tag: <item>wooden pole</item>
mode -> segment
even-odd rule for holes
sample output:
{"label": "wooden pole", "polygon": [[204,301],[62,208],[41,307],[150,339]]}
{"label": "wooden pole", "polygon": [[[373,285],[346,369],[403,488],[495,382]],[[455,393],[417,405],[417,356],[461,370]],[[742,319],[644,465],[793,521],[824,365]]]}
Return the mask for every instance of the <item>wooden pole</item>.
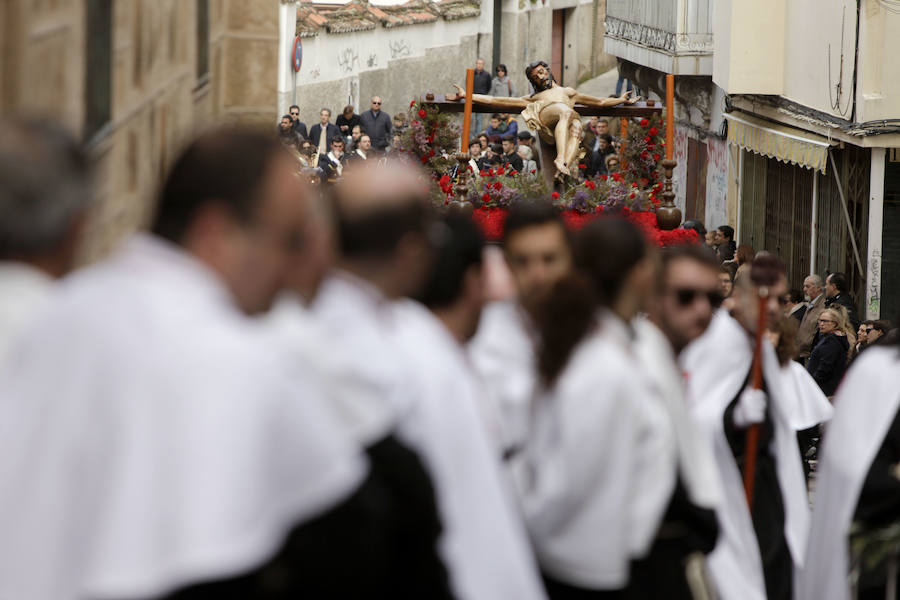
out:
{"label": "wooden pole", "polygon": [[[763,381],[762,352],[762,345],[767,323],[767,314],[768,288],[762,285],[759,292],[759,311],[755,341],[751,377],[753,389],[758,390],[762,389]],[[755,481],[755,465],[758,452],[759,427],[758,423],[748,427],[745,449],[744,485],[748,508],[752,510],[753,504],[753,496]]]}
{"label": "wooden pole", "polygon": [[671,74],[666,74],[666,147],[665,158],[669,160],[673,160],[674,136],[674,76]]}
{"label": "wooden pole", "polygon": [[461,148],[461,153],[468,153],[472,112],[472,96],[474,92],[474,68],[468,68],[466,72],[466,89],[465,106],[462,131]]}

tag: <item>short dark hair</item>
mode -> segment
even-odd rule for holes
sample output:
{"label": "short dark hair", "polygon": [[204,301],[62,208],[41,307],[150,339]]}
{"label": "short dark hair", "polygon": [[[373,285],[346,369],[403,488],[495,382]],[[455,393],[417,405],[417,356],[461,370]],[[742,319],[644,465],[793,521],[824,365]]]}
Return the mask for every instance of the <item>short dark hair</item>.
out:
{"label": "short dark hair", "polygon": [[729,240],[733,240],[734,236],[734,229],[727,225],[722,225],[717,228],[723,235],[723,236]]}
{"label": "short dark hair", "polygon": [[502,70],[506,73],[508,74],[509,72],[505,64],[501,63],[496,66],[495,71]]}
{"label": "short dark hair", "polygon": [[607,133],[603,133],[605,134],[601,134],[597,137],[604,140],[611,146],[613,142],[613,139],[611,135]]}
{"label": "short dark hair", "polygon": [[690,260],[700,264],[714,271],[720,271],[720,266],[713,252],[708,248],[693,244],[677,244],[665,248],[661,254],[662,273],[665,274],[671,263],[677,260]]}
{"label": "short dark hair", "polygon": [[527,131],[519,131],[517,135],[518,139],[523,140],[527,140],[532,139],[532,136],[530,132],[526,130]]}
{"label": "short dark hair", "polygon": [[490,117],[490,119],[495,119],[500,120],[501,118],[499,113],[493,113]]}
{"label": "short dark hair", "polygon": [[460,298],[466,274],[471,267],[482,265],[484,238],[479,228],[467,215],[451,214],[444,217],[434,229],[433,242],[436,249],[436,254],[428,280],[418,300],[431,309],[450,306]]}
{"label": "short dark hair", "polygon": [[34,256],[51,251],[63,241],[77,218],[85,213],[92,201],[91,170],[88,155],[74,137],[63,127],[47,119],[27,118],[0,119],[0,256]]}
{"label": "short dark hair", "polygon": [[469,142],[469,146],[475,145],[476,144],[480,146],[481,144],[480,140],[476,137],[477,138],[472,138]]}
{"label": "short dark hair", "polygon": [[504,234],[503,243],[507,243],[511,236],[518,231],[531,227],[540,226],[548,224],[557,224],[565,232],[565,225],[558,211],[549,201],[535,201],[533,202],[525,202],[513,205],[504,223]]}
{"label": "short dark hair", "polygon": [[297,109],[299,112],[300,108],[298,105],[294,104],[289,107],[289,111],[293,109]]}
{"label": "short dark hair", "polygon": [[843,273],[839,272],[835,272],[830,275],[826,278],[826,282],[829,279],[839,292],[847,292],[847,278]]}
{"label": "short dark hair", "polygon": [[239,222],[248,223],[253,219],[258,201],[257,192],[274,156],[284,151],[278,142],[256,131],[238,128],[219,128],[203,134],[188,146],[172,166],[158,196],[155,216],[151,229],[156,235],[180,244],[199,210],[209,203],[220,203],[227,207]]}
{"label": "short dark hair", "polygon": [[871,322],[872,328],[879,331],[883,334],[885,334],[892,329],[890,321],[886,320],[875,320]]}
{"label": "short dark hair", "polygon": [[284,119],[288,119],[289,121],[293,121],[293,120],[291,116],[292,115],[286,114],[281,117],[282,122]]}
{"label": "short dark hair", "polygon": [[[702,242],[707,232],[707,231],[704,225],[701,221],[693,219],[694,220],[687,220],[682,223],[681,228],[686,230],[691,229],[695,231],[698,235]],[[602,134],[605,135],[609,134]]]}
{"label": "short dark hair", "polygon": [[339,209],[344,204],[339,199],[342,189],[336,188],[334,205],[336,209],[338,238],[341,254],[348,258],[386,258],[392,254],[403,237],[411,233],[426,234],[432,215],[430,207],[424,203],[414,199],[374,209],[362,215],[349,216]]}

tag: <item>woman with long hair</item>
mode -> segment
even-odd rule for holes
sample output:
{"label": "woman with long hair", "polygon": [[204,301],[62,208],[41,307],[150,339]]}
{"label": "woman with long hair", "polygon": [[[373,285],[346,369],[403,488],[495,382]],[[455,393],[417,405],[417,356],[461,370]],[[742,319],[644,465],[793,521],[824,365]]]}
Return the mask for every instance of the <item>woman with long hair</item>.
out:
{"label": "woman with long hair", "polygon": [[855,341],[855,335],[846,310],[843,306],[836,304],[822,311],[818,319],[819,338],[810,355],[807,365],[807,369],[827,397],[834,395],[837,386],[843,376],[847,366],[851,349]]}
{"label": "woman with long hair", "polygon": [[538,365],[541,382],[534,405],[532,429],[527,448],[513,463],[525,516],[551,600],[625,597],[631,561],[647,554],[677,482],[671,451],[673,435],[670,424],[654,410],[652,394],[632,352],[628,322],[637,314],[642,300],[653,290],[654,270],[643,235],[634,225],[614,217],[596,220],[577,233],[572,247],[576,271],[558,283],[535,315],[540,337]]}
{"label": "woman with long hair", "polygon": [[496,76],[492,79],[491,96],[508,97],[512,97],[516,96],[516,92],[515,87],[508,74],[508,70],[505,64],[500,64],[495,68]]}

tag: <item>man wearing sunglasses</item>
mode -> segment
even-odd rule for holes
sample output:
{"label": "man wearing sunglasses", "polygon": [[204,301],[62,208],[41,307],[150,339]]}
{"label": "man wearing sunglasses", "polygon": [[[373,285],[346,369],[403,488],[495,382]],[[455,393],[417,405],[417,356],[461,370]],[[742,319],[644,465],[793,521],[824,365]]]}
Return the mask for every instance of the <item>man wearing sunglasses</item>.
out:
{"label": "man wearing sunglasses", "polygon": [[667,597],[676,600],[693,598],[686,573],[700,563],[700,557],[711,552],[716,544],[719,530],[715,513],[722,494],[714,459],[688,414],[685,402],[684,380],[676,362],[678,354],[692,341],[705,332],[722,300],[717,279],[718,264],[713,253],[699,246],[679,246],[666,249],[663,255],[659,289],[646,308],[650,319],[634,319],[633,324],[635,335],[634,349],[641,365],[646,365],[643,375],[655,392],[656,403],[648,405],[658,411],[658,418],[669,421],[674,440],[665,458],[660,456],[660,464],[667,460],[676,473],[676,483],[650,552],[631,565],[630,597],[641,598]]}
{"label": "man wearing sunglasses", "polygon": [[300,113],[300,109],[298,105],[292,105],[289,109],[289,114],[292,120],[294,132],[302,136],[303,140],[309,139],[309,137],[306,124],[301,121],[299,117]]}
{"label": "man wearing sunglasses", "polygon": [[381,110],[382,104],[382,98],[378,96],[374,96],[371,100],[371,109],[360,114],[360,124],[362,128],[370,137],[373,149],[378,152],[384,152],[390,144],[392,137],[392,130],[393,128],[391,116]]}

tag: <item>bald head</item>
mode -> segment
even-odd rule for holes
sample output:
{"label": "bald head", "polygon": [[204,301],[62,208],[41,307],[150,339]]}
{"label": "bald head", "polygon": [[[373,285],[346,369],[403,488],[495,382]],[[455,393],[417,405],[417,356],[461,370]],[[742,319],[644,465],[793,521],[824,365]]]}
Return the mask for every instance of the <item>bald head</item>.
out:
{"label": "bald head", "polygon": [[344,179],[335,186],[333,199],[337,217],[341,266],[362,277],[372,279],[389,297],[415,293],[423,281],[425,273],[430,263],[430,247],[427,234],[432,220],[427,187],[422,172],[410,166],[393,161],[381,166],[367,162],[347,171]]}

